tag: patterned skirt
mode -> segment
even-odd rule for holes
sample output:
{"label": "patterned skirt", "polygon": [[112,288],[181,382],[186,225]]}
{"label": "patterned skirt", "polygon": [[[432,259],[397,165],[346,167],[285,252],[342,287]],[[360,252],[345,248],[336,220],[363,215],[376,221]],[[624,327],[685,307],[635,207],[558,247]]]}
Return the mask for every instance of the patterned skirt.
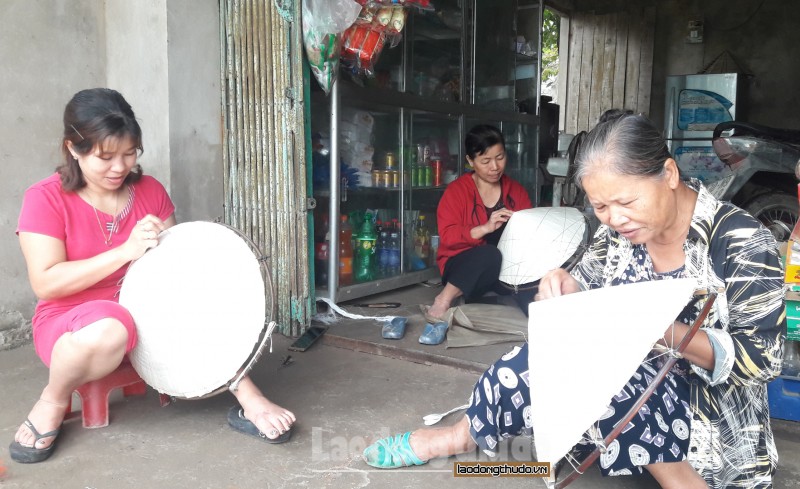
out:
{"label": "patterned skirt", "polygon": [[[672,370],[618,437],[598,460],[602,475],[642,474],[643,466],[653,463],[684,461],[688,450],[690,429],[689,384],[685,376],[685,365],[679,365]],[[474,387],[466,414],[469,420],[471,437],[481,449],[490,456],[496,456],[496,447],[501,439],[532,434],[530,391],[528,377],[528,344],[514,348],[483,373]],[[639,396],[652,382],[660,366],[657,361],[648,361],[641,365],[619,393],[612,400],[605,415],[597,422],[596,427],[601,437],[605,437],[637,401]],[[579,449],[593,449],[594,445],[579,445]],[[586,380],[591,381],[588,369]]]}

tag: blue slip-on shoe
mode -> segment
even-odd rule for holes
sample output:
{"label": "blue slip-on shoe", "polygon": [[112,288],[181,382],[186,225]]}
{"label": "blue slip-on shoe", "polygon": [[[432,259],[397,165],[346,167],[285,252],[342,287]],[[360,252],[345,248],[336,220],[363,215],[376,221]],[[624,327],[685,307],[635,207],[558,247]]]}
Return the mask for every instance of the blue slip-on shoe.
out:
{"label": "blue slip-on shoe", "polygon": [[391,321],[384,324],[382,328],[382,337],[386,339],[399,339],[403,338],[408,320],[408,318],[404,317],[394,317]]}
{"label": "blue slip-on shoe", "polygon": [[428,462],[419,459],[413,451],[409,443],[409,439],[411,432],[406,433],[384,438],[374,443],[365,449],[363,453],[363,458],[367,464],[374,467],[387,469],[404,467],[416,465],[422,465]]}
{"label": "blue slip-on shoe", "polygon": [[432,323],[427,323],[422,334],[419,338],[419,343],[430,345],[437,345],[443,342],[446,336],[449,323],[442,321],[431,324]]}

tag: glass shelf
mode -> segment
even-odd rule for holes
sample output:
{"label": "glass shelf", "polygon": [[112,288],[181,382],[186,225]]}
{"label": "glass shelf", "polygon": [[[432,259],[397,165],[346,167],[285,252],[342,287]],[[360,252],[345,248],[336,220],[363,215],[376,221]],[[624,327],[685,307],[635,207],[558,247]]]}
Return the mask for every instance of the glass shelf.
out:
{"label": "glass shelf", "polygon": [[[341,216],[359,216],[366,212],[376,213],[382,223],[397,222],[401,266],[389,274],[379,273],[362,283],[343,283],[329,274],[338,273],[335,262],[330,262],[325,280],[317,280],[316,295],[337,301],[349,300],[438,277],[434,250],[424,250],[415,239],[423,225],[431,236],[437,234],[436,209],[447,184],[467,171],[463,147],[464,134],[474,125],[490,123],[500,127],[506,137],[508,158],[507,173],[528,188],[533,202],[538,201],[537,176],[538,116],[517,111],[519,97],[538,84],[539,57],[515,52],[517,1],[500,4],[478,0],[437,0],[433,12],[410,11],[400,45],[384,48],[375,66],[373,77],[356,76],[342,71],[329,97],[319,91],[311,95],[311,122],[314,152],[313,195],[318,203],[314,213],[315,230],[329,228],[333,237],[338,236]],[[373,186],[372,171],[397,171],[397,181],[389,186]],[[441,164],[436,178],[431,167],[430,185],[419,186],[419,168],[429,167],[432,156]],[[338,239],[330,240],[330,256],[338,256]],[[324,233],[316,232],[315,241],[324,240]],[[331,187],[331,176],[340,183]]]}

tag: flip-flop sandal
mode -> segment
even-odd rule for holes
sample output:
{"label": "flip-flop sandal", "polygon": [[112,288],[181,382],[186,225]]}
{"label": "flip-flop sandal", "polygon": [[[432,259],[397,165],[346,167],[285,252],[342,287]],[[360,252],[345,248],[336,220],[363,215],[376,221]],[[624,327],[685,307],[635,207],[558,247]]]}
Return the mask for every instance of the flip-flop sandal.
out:
{"label": "flip-flop sandal", "polygon": [[271,444],[280,444],[289,440],[293,434],[291,428],[276,438],[272,439],[268,437],[263,433],[249,420],[244,417],[243,409],[239,406],[234,406],[229,409],[227,416],[228,423],[234,430],[260,439]]}
{"label": "flip-flop sandal", "polygon": [[410,446],[409,439],[411,432],[406,433],[384,438],[374,443],[365,449],[363,453],[363,458],[368,465],[379,468],[397,468],[415,465],[422,465],[428,462],[419,459]]}
{"label": "flip-flop sandal", "polygon": [[394,317],[391,321],[384,324],[382,328],[382,337],[386,339],[399,339],[403,338],[408,320],[408,318],[404,317]]}
{"label": "flip-flop sandal", "polygon": [[448,322],[441,321],[433,324],[427,323],[422,334],[419,338],[419,343],[430,345],[439,345],[444,341],[448,328]]}
{"label": "flip-flop sandal", "polygon": [[[33,446],[25,446],[16,441],[12,442],[9,447],[10,457],[15,461],[21,463],[38,463],[46,460],[51,456],[55,449],[56,444],[61,427],[41,435],[28,418],[24,423],[27,428],[31,431],[35,438]],[[48,447],[40,449],[35,448],[38,441],[49,437],[56,437]]]}

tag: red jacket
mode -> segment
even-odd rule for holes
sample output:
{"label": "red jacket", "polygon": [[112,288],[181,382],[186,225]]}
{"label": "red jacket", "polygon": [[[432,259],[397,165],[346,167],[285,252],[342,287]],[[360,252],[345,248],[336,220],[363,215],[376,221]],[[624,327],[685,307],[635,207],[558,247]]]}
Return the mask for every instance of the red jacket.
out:
{"label": "red jacket", "polygon": [[[470,234],[471,229],[487,222],[488,218],[485,207],[472,176],[472,171],[463,175],[448,185],[437,208],[437,218],[440,240],[437,256],[437,264],[441,273],[443,273],[446,262],[451,257],[471,248],[485,244],[485,239],[473,239]],[[501,180],[502,196],[505,207],[514,211],[527,209],[533,207],[526,190],[518,183],[506,175],[502,175]]]}

